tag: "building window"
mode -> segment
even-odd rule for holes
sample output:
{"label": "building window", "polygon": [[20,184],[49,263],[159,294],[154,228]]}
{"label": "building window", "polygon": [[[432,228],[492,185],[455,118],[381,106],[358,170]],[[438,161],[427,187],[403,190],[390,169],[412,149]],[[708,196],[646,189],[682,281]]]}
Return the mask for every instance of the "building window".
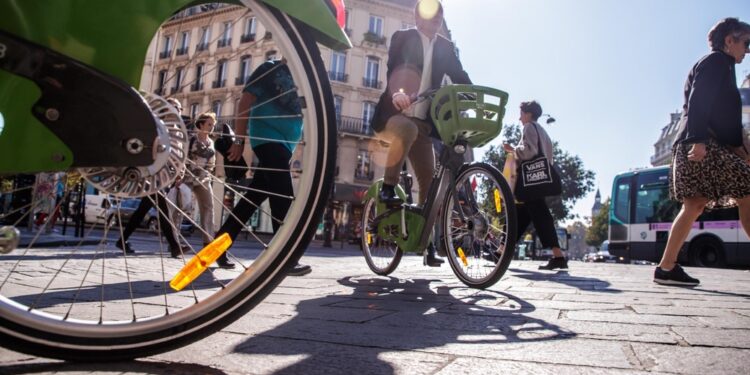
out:
{"label": "building window", "polygon": [[334,101],[335,113],[337,121],[340,121],[341,117],[343,102],[343,97],[336,95],[338,96],[334,96]]}
{"label": "building window", "polygon": [[220,60],[217,64],[217,69],[216,80],[213,84],[213,88],[220,88],[225,86],[226,82],[227,64],[227,60]]}
{"label": "building window", "polygon": [[223,25],[223,30],[221,39],[218,42],[218,47],[222,47],[229,46],[231,43],[232,22],[225,22]]}
{"label": "building window", "polygon": [[212,112],[214,112],[216,114],[217,118],[221,116],[222,112],[222,101],[218,100],[217,100],[212,103]]}
{"label": "building window", "polygon": [[359,150],[357,157],[357,163],[355,171],[355,178],[360,179],[364,179],[371,180],[372,176],[370,168],[370,152],[367,150]]}
{"label": "building window", "polygon": [[196,65],[196,71],[194,83],[191,87],[192,92],[193,91],[199,91],[203,89],[204,64],[200,64]]}
{"label": "building window", "polygon": [[163,91],[165,84],[166,84],[167,72],[166,70],[160,70],[158,74],[157,90],[154,92],[161,95]]}
{"label": "building window", "polygon": [[246,55],[241,58],[240,63],[240,69],[238,78],[236,80],[236,85],[242,85],[246,84],[249,77],[251,73],[251,57]]}
{"label": "building window", "polygon": [[404,22],[402,22],[401,29],[408,29],[415,28],[415,25]]}
{"label": "building window", "polygon": [[202,29],[200,42],[196,48],[198,51],[202,51],[208,49],[209,42],[210,38],[210,28],[208,27],[203,27]]}
{"label": "building window", "polygon": [[256,17],[248,17],[245,21],[244,31],[241,40],[242,43],[244,43],[255,40],[256,30]]}
{"label": "building window", "polygon": [[186,31],[181,33],[180,46],[178,50],[176,52],[177,55],[182,55],[187,54],[189,46],[190,34]]}
{"label": "building window", "polygon": [[363,85],[370,88],[380,88],[380,83],[378,82],[379,72],[379,65],[380,61],[377,57],[367,56],[365,75]]}
{"label": "building window", "polygon": [[190,113],[191,119],[196,119],[198,114],[199,108],[199,103],[192,103],[190,106]]}
{"label": "building window", "polygon": [[331,65],[331,70],[329,76],[331,80],[342,82],[347,82],[345,71],[346,63],[346,54],[344,53],[334,51],[332,54]]}
{"label": "building window", "polygon": [[363,104],[363,110],[362,115],[363,127],[362,132],[365,134],[370,134],[371,130],[371,123],[373,116],[376,103],[365,101]]}
{"label": "building window", "polygon": [[277,51],[273,50],[269,51],[268,51],[265,56],[266,60],[267,61],[271,60],[275,60],[276,58]]}
{"label": "building window", "polygon": [[381,17],[370,15],[369,22],[369,26],[368,31],[373,34],[374,34],[379,37],[383,37],[383,24],[384,22],[382,17]]}
{"label": "building window", "polygon": [[178,67],[177,69],[176,67],[175,78],[175,83],[172,89],[171,95],[180,92],[183,77],[183,73],[184,71],[183,67]]}
{"label": "building window", "polygon": [[170,56],[171,55],[172,47],[173,40],[171,35],[169,36],[165,36],[163,40],[163,49],[161,53],[160,54],[160,58],[166,58]]}

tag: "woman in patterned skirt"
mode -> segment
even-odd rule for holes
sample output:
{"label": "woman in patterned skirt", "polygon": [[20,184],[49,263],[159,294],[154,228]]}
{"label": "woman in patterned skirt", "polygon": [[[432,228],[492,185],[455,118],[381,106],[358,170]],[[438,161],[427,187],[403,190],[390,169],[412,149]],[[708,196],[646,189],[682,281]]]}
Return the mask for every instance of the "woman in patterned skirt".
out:
{"label": "woman in patterned skirt", "polygon": [[738,206],[740,219],[743,228],[750,236],[750,163],[747,159],[747,151],[743,145],[743,135],[741,119],[741,100],[736,81],[735,64],[740,64],[750,49],[750,25],[735,18],[726,18],[715,25],[707,35],[712,52],[699,60],[689,73],[685,87],[685,100],[679,133],[673,148],[673,158],[670,174],[670,198],[683,202],[683,206],[674,221],[661,262],[655,269],[654,282],[661,284],[696,286],[700,281],[689,276],[676,262],[679,252],[689,233],[694,222],[706,208]]}

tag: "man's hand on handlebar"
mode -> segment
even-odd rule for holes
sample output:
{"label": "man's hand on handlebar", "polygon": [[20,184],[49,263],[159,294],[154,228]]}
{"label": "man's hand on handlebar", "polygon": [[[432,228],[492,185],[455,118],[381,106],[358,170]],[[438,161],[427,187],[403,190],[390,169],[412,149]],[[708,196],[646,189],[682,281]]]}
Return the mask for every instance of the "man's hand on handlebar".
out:
{"label": "man's hand on handlebar", "polygon": [[394,93],[392,97],[393,103],[396,108],[400,111],[402,111],[409,107],[411,105],[411,101],[408,95],[406,94],[402,91],[397,91],[399,92]]}

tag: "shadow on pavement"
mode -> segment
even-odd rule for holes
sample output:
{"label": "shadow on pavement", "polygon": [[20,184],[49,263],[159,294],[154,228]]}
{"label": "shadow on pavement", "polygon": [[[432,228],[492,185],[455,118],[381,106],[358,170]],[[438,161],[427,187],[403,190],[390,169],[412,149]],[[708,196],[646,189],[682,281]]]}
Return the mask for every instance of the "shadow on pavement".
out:
{"label": "shadow on pavement", "polygon": [[611,283],[601,279],[591,277],[571,276],[567,270],[560,270],[555,273],[543,272],[538,272],[529,270],[513,268],[509,268],[509,271],[514,272],[513,276],[532,281],[544,281],[562,284],[584,290],[606,293],[621,293],[622,290],[610,288]]}
{"label": "shadow on pavement", "polygon": [[[296,305],[296,317],[270,330],[258,334],[236,346],[234,352],[239,353],[302,357],[292,364],[273,373],[281,374],[335,373],[392,374],[398,371],[382,358],[391,352],[413,351],[416,358],[445,355],[441,348],[459,346],[457,350],[470,352],[475,356],[477,350],[497,350],[497,345],[574,338],[576,334],[542,320],[526,315],[535,311],[534,305],[506,293],[491,291],[480,291],[463,287],[439,286],[431,289],[430,284],[442,280],[416,279],[403,280],[368,276],[359,278],[345,278],[338,280],[339,284],[353,288],[350,295],[337,294],[303,301]],[[361,316],[347,319],[347,314]],[[401,367],[398,372],[412,372]]]}
{"label": "shadow on pavement", "polygon": [[223,375],[227,373],[211,367],[194,364],[173,363],[163,362],[155,362],[135,360],[131,361],[100,363],[91,363],[61,362],[57,361],[41,363],[19,364],[7,366],[0,366],[0,373],[11,375],[18,374],[49,373],[62,374],[71,373],[75,374],[101,372],[104,373],[130,373],[164,375],[190,374]]}

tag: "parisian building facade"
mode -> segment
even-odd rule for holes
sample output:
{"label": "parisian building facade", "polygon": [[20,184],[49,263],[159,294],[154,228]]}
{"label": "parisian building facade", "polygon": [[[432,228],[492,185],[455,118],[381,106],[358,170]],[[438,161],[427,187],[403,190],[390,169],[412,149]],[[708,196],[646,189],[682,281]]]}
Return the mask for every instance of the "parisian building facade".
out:
{"label": "parisian building facade", "polygon": [[[337,166],[335,173],[335,187],[330,200],[330,209],[340,237],[355,237],[362,211],[361,201],[368,187],[383,175],[387,146],[375,138],[370,122],[376,104],[385,86],[387,56],[390,37],[397,30],[414,26],[413,8],[417,0],[348,0],[345,30],[352,42],[354,48],[343,51],[335,51],[320,45],[321,54],[333,90],[338,132]],[[219,116],[219,121],[232,123],[245,82],[255,68],[267,60],[279,56],[273,37],[246,7],[218,4],[192,7],[184,10],[164,23],[153,39],[144,63],[141,85],[141,90],[179,99],[183,106],[183,114],[193,117],[202,112],[211,110]],[[270,221],[261,216],[253,219],[253,225],[257,231],[270,231]],[[300,163],[300,152],[296,152],[291,164]],[[217,207],[217,215],[224,214],[223,207]]]}

